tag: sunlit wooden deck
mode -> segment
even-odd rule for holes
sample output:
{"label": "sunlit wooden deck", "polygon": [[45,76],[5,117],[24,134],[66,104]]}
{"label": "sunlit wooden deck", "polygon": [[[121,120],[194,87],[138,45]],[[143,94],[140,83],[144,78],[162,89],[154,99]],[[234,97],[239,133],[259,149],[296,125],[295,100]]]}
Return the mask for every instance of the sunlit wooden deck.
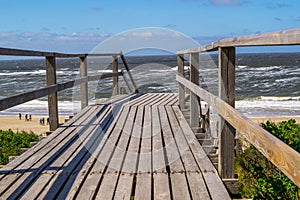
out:
{"label": "sunlit wooden deck", "polygon": [[97,105],[88,106],[45,139],[4,167],[0,169],[0,197],[6,199],[102,199],[220,199],[230,199],[227,191],[216,170],[211,163],[178,107],[178,94],[156,94],[151,94],[123,96],[103,102]]}

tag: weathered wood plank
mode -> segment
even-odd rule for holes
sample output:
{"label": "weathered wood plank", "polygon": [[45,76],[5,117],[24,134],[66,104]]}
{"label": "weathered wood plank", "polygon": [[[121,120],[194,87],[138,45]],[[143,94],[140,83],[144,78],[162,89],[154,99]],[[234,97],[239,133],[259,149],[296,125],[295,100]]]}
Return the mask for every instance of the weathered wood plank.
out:
{"label": "weathered wood plank", "polygon": [[[190,126],[193,127],[199,127],[199,117],[200,113],[199,102],[200,101],[199,97],[195,94],[191,92],[190,93]],[[200,69],[199,62],[199,53],[194,53],[190,54],[190,81],[195,84],[198,85],[199,85],[199,67]]]}
{"label": "weathered wood plank", "polygon": [[[178,87],[179,101],[179,105],[182,110],[184,108],[185,96],[185,89],[184,85],[181,84],[181,83],[177,83],[179,84]],[[184,58],[182,54],[178,54],[177,57],[178,74],[179,76],[184,77]]]}
{"label": "weathered wood plank", "polygon": [[[27,157],[27,160],[13,170],[12,173],[6,176],[1,180],[0,191],[1,196],[5,191],[7,195],[11,195],[6,192],[8,188],[12,189],[11,185],[14,184],[13,187],[18,187],[18,185],[25,185],[19,188],[21,193],[23,189],[24,189],[27,183],[30,184],[30,181],[36,178],[48,165],[55,161],[55,160],[68,146],[70,144],[75,140],[76,142],[77,137],[74,137],[75,133],[79,132],[83,129],[81,125],[92,119],[93,114],[86,117],[88,118],[81,117],[77,122],[78,126],[73,127],[68,129],[64,131],[64,134],[61,134],[60,137],[57,137],[49,143],[48,143],[33,156]],[[14,171],[25,171],[22,173],[14,173]],[[10,191],[15,193],[14,195],[18,194],[17,191]],[[31,173],[31,169],[37,169],[32,172]],[[96,112],[100,110],[92,110]],[[24,184],[24,179],[26,181]]]}
{"label": "weathered wood plank", "polygon": [[151,185],[152,185],[151,181],[151,173],[139,172],[137,175],[137,179],[135,193],[135,199],[138,199],[151,200],[151,194],[152,190]]}
{"label": "weathered wood plank", "polygon": [[[48,95],[48,107],[49,117],[50,131],[54,131],[55,130],[59,127],[58,116],[58,107],[57,96],[57,92],[55,92],[53,93]],[[47,86],[55,85],[56,83],[56,62],[55,57],[51,56],[53,57],[46,57],[46,74]]]}
{"label": "weathered wood plank", "polygon": [[222,117],[228,122],[243,136],[265,156],[269,160],[291,179],[296,185],[300,187],[300,165],[298,165],[300,158],[300,154],[270,133],[265,130],[248,118],[233,108],[225,102],[219,98],[213,95],[201,88],[178,76],[175,78],[199,96],[211,106],[215,108]]}
{"label": "weathered wood plank", "polygon": [[185,136],[186,140],[188,143],[196,161],[200,169],[203,176],[208,189],[213,200],[214,199],[231,199],[222,181],[218,175],[218,173],[209,159],[205,152],[196,138],[195,135],[189,126],[179,108],[180,107],[174,106],[173,108],[176,116],[180,125],[185,132],[184,136]]}
{"label": "weathered wood plank", "polygon": [[206,187],[203,177],[201,173],[193,173],[187,172],[186,175],[188,180],[191,193],[192,199],[195,200],[199,199],[200,200],[202,199],[205,200],[211,199],[209,195],[208,190]]}
{"label": "weathered wood plank", "polygon": [[[88,104],[88,85],[85,81],[84,83],[81,83],[80,87],[81,103],[81,109],[85,108]],[[87,75],[87,57],[80,57],[80,77],[86,77]]]}
{"label": "weathered wood plank", "polygon": [[89,170],[89,173],[82,184],[78,193],[76,193],[76,198],[81,199],[85,198],[87,196],[91,196],[89,195],[95,196],[97,195],[101,182],[103,178],[102,176],[105,171],[105,169],[109,163],[109,160],[113,154],[115,148],[121,133],[125,125],[126,120],[129,113],[129,108],[131,107],[124,107],[120,117],[113,129],[109,137],[104,140],[103,141],[104,145],[99,154],[96,158],[96,162],[93,163],[92,169]]}
{"label": "weathered wood plank", "polygon": [[[99,134],[101,127],[106,127],[110,121],[105,119],[110,111],[110,107],[105,112],[101,113],[97,119],[93,122],[91,124],[85,125],[87,127],[81,135],[79,140],[77,140],[69,147],[67,151],[63,152],[58,158],[41,173],[43,176],[38,178],[38,182],[36,181],[22,198],[29,199],[36,198],[35,193],[39,191],[41,192],[39,198],[45,198],[50,199],[54,198],[58,195],[57,192],[62,188],[63,188],[66,182],[74,171],[76,167],[80,166],[81,160],[90,157],[94,156],[95,149],[98,143],[100,143],[101,139],[103,133]],[[40,183],[39,181],[45,182],[47,179],[53,183],[46,186]],[[39,180],[43,178],[45,180]]]}
{"label": "weathered wood plank", "polygon": [[184,50],[177,51],[177,54],[195,53],[198,52],[216,51],[219,47],[235,47],[258,46],[269,46],[292,45],[299,45],[300,43],[300,29],[298,28],[299,29],[284,30],[273,32],[259,34],[255,34],[246,36],[242,36],[233,38],[227,38],[214,42],[205,46]]}
{"label": "weathered wood plank", "polygon": [[[235,106],[235,50],[234,46],[229,48],[219,48],[219,97],[230,105],[234,108]],[[221,117],[219,124],[219,153],[218,170],[221,177],[226,179],[230,178],[234,178],[234,173],[235,141],[235,131],[234,127],[227,122]]]}
{"label": "weathered wood plank", "polygon": [[[119,94],[119,88],[118,81],[118,77],[113,77],[113,89],[112,96]],[[113,56],[112,67],[112,71],[114,72],[118,72],[118,58],[117,56]]]}
{"label": "weathered wood plank", "polygon": [[166,173],[155,173],[153,174],[154,188],[154,199],[159,200],[166,200],[171,199],[171,193],[169,183],[168,174]]}

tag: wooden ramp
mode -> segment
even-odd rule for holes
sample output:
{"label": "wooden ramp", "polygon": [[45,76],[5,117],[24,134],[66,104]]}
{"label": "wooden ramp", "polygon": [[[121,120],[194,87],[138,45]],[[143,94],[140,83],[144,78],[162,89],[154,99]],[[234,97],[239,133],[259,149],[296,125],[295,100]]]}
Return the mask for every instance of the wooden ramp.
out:
{"label": "wooden ramp", "polygon": [[100,104],[87,107],[45,139],[4,167],[0,169],[0,194],[3,199],[119,199],[198,199],[230,199],[225,187],[212,164],[206,155],[178,107],[178,98],[176,94],[138,94],[109,100]]}

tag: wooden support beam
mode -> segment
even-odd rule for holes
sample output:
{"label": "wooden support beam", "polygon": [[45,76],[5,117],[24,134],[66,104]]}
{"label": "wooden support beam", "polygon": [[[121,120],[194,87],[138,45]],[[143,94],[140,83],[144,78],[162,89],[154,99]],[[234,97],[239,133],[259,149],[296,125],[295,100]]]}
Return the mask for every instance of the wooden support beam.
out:
{"label": "wooden support beam", "polygon": [[[112,78],[113,80],[113,86],[112,90],[113,88],[112,96],[120,94],[119,93],[118,78],[118,76],[116,76]],[[118,72],[118,58],[117,56],[113,56],[112,67],[112,71],[114,72]]]}
{"label": "wooden support beam", "polygon": [[[219,97],[234,108],[235,106],[235,47],[227,47],[225,48],[219,48]],[[219,159],[218,170],[221,177],[227,179],[234,178],[234,156],[235,136],[235,132],[236,132],[235,128],[222,118],[220,118],[219,127]]]}
{"label": "wooden support beam", "polygon": [[[200,118],[199,117],[200,112],[199,103],[199,97],[195,94],[192,92],[190,92],[190,126],[193,127],[198,127]],[[200,69],[199,62],[199,53],[194,53],[190,54],[190,81],[195,84],[198,85],[199,85],[199,67]]]}
{"label": "wooden support beam", "polygon": [[[80,87],[81,103],[81,109],[86,108],[84,107],[88,106],[88,82],[84,82],[82,83],[81,83]],[[81,78],[86,77],[87,77],[87,57],[80,57],[80,76]]]}
{"label": "wooden support beam", "polygon": [[[185,87],[180,83],[178,83],[178,87],[179,101],[179,105],[180,109],[184,109],[185,95]],[[178,74],[179,76],[184,77],[184,59],[183,55],[179,54],[177,56]]]}
{"label": "wooden support beam", "polygon": [[[58,107],[57,96],[57,92],[55,92],[53,93],[48,95],[48,107],[49,117],[50,131],[54,131],[59,127],[58,116]],[[46,59],[46,68],[47,82],[47,86],[55,85],[56,83],[56,61],[54,56],[47,56]]]}

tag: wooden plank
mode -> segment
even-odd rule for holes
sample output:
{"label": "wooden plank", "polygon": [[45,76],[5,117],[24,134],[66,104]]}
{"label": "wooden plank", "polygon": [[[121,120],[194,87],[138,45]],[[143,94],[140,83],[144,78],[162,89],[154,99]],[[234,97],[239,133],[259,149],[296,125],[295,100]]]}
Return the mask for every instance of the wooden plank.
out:
{"label": "wooden plank", "polygon": [[125,69],[126,69],[132,83],[134,88],[134,91],[132,92],[137,93],[139,92],[135,82],[132,76],[131,72],[129,68],[125,57],[122,52],[120,52],[120,56],[123,62]]}
{"label": "wooden plank", "polygon": [[299,28],[297,29],[283,30],[274,32],[270,32],[266,33],[243,36],[232,38],[225,38],[207,45],[195,48],[184,50],[177,51],[177,54],[198,53],[199,52],[215,51],[220,47],[235,47],[258,46],[271,46],[294,45],[299,45],[300,43],[300,30]]}
{"label": "wooden plank", "polygon": [[[85,108],[88,104],[88,85],[85,81],[84,83],[81,83],[80,87],[81,103],[81,109]],[[87,57],[80,57],[80,77],[86,77],[87,75]]]}
{"label": "wooden plank", "polygon": [[39,198],[44,198],[51,199],[56,197],[58,191],[63,188],[70,175],[79,164],[84,157],[88,157],[94,155],[95,147],[92,147],[99,143],[101,136],[102,135],[98,134],[100,126],[105,126],[104,121],[106,124],[110,121],[104,120],[107,115],[111,109],[107,109],[107,112],[103,112],[92,124],[88,125],[88,127],[80,137],[80,139],[76,140],[68,149],[68,150],[64,152],[50,165],[46,169],[41,172],[41,177],[38,177],[37,181],[32,184],[27,192],[22,198],[31,199],[36,198],[39,193],[41,193]]}
{"label": "wooden plank", "polygon": [[142,172],[137,174],[137,179],[135,193],[135,199],[151,200],[151,194],[152,190],[151,186],[152,182],[151,173],[148,173]]}
{"label": "wooden plank", "polygon": [[[118,126],[124,126],[120,124],[119,119],[124,119],[124,113],[127,117],[127,111],[123,112],[122,108],[119,113],[115,116],[113,121],[103,137],[101,143],[96,148],[94,152],[92,157],[87,161],[83,160],[81,162],[78,166],[70,176],[70,180],[74,180],[73,182],[69,181],[67,183],[62,191],[58,197],[58,199],[71,199],[76,198],[77,195],[86,178],[89,174],[94,177],[97,176],[101,179],[101,174],[109,158],[110,153],[103,154],[108,155],[106,159],[100,160],[100,155],[99,155],[105,143],[110,136],[116,125],[119,122]],[[94,170],[94,172],[90,173],[90,169],[91,170],[93,166],[99,171]],[[103,167],[101,170],[99,166]],[[95,185],[94,189],[95,187],[96,189],[96,183]],[[95,166],[98,164],[98,167]],[[101,159],[103,158],[102,156]]]}
{"label": "wooden plank", "polygon": [[[118,81],[118,77],[113,77],[113,89],[112,96],[119,94],[119,88]],[[112,67],[112,71],[114,72],[118,72],[118,58],[117,56],[113,56]]]}
{"label": "wooden plank", "polygon": [[159,117],[158,108],[159,107],[156,106],[152,107],[152,116],[151,114],[152,120],[152,148],[153,168],[152,168],[154,173],[165,173],[166,171],[166,166],[167,164],[165,160],[165,154],[162,141],[161,131],[162,131],[160,122]]}
{"label": "wooden plank", "polygon": [[[58,112],[57,93],[55,92],[53,93],[48,95],[48,107],[49,117],[50,131],[54,131],[55,130],[59,127],[58,116]],[[50,86],[56,84],[56,64],[55,57],[51,56],[53,57],[46,57],[46,70],[47,86]]]}
{"label": "wooden plank", "polygon": [[[1,181],[0,191],[1,195],[8,190],[8,186],[11,190],[12,189],[11,185],[14,184],[13,187],[18,187],[18,185],[25,185],[24,181],[26,178],[26,183],[30,184],[30,181],[34,179],[51,163],[63,152],[65,151],[65,148],[75,140],[76,142],[77,137],[73,137],[80,133],[80,129],[84,129],[83,126],[78,126],[67,129],[64,133],[64,136],[62,133],[61,137],[56,137],[51,143],[47,143],[44,148],[38,151],[34,156],[28,157],[26,161],[14,169],[15,172],[19,170],[25,172],[19,173],[13,173],[4,177]],[[78,125],[82,125],[87,121],[91,120],[91,117],[85,118],[81,117],[78,121]],[[36,170],[32,172],[31,168]],[[15,195],[18,192],[13,191]],[[24,188],[20,188],[21,191]],[[93,110],[96,111],[98,110]]]}
{"label": "wooden plank", "polygon": [[194,133],[192,131],[180,110],[178,106],[174,106],[173,109],[176,116],[181,127],[185,134],[184,135],[188,144],[189,144],[190,148],[203,176],[211,197],[213,199],[231,199],[225,187],[216,170],[211,162],[200,144],[197,140]]}
{"label": "wooden plank", "polygon": [[118,76],[120,75],[120,72],[116,73],[105,73],[101,75],[96,75],[85,77],[75,79],[67,82],[61,83],[56,84],[39,89],[11,96],[0,100],[0,111],[3,110],[7,109],[20,104],[36,99],[46,96],[50,94],[64,90],[79,85],[88,81],[92,81],[111,77]]}
{"label": "wooden plank", "polygon": [[233,108],[225,102],[219,98],[213,95],[201,88],[178,76],[175,78],[199,96],[211,106],[215,108],[222,117],[229,123],[244,137],[255,147],[269,160],[284,173],[300,188],[300,165],[297,164],[300,159],[300,154],[270,133],[265,130],[248,118]]}
{"label": "wooden plank", "polygon": [[201,173],[192,173],[188,172],[186,173],[190,188],[192,197],[193,200],[198,200],[196,199],[203,200],[211,199],[208,192],[208,189],[207,189]]}
{"label": "wooden plank", "polygon": [[137,199],[151,199],[151,195],[152,191],[151,187],[152,177],[151,173],[152,171],[152,158],[151,153],[152,155],[151,149],[152,133],[151,112],[151,107],[149,106],[145,106],[144,117],[143,122],[141,142],[141,147],[139,155],[138,172],[136,176],[136,180],[135,197]]}
{"label": "wooden plank", "polygon": [[[193,127],[199,127],[199,122],[200,118],[199,117],[200,113],[199,102],[200,101],[199,97],[195,94],[191,92],[190,93],[190,126]],[[198,85],[199,85],[199,67],[200,69],[199,62],[199,53],[194,53],[190,54],[190,81],[195,84]]]}
{"label": "wooden plank", "polygon": [[[123,196],[124,194],[128,194],[128,192],[124,191],[120,191],[120,188],[117,188],[118,184],[117,185],[123,161],[125,159],[128,143],[129,141],[130,143],[130,137],[132,133],[135,120],[136,110],[137,112],[137,107],[131,107],[129,114],[119,140],[116,146],[111,159],[108,164],[108,166],[96,197],[96,199],[113,199],[114,197],[114,191],[119,194],[116,196]],[[130,191],[128,200],[130,197],[131,188],[126,187],[125,189]],[[114,174],[112,175],[109,174]]]}
{"label": "wooden plank", "polygon": [[[181,84],[181,83],[177,83],[179,84],[178,87],[179,101],[179,105],[182,110],[184,108],[185,96],[185,89],[184,85]],[[177,55],[177,59],[178,73],[177,71],[178,76],[184,77],[184,55],[180,54]]]}
{"label": "wooden plank", "polygon": [[[120,116],[113,128],[110,135],[106,134],[108,138],[104,138],[102,141],[103,146],[99,154],[92,163],[91,167],[88,171],[88,175],[84,177],[84,182],[80,183],[80,185],[76,184],[76,186],[70,190],[71,194],[68,195],[69,197],[74,196],[74,198],[83,199],[87,196],[96,196],[98,192],[101,182],[103,178],[102,176],[105,171],[105,169],[109,163],[109,161],[114,152],[115,147],[117,144],[120,135],[125,125],[126,120],[129,113],[129,107],[124,107]],[[79,187],[80,191],[76,191]]]}
{"label": "wooden plank", "polygon": [[149,104],[150,105],[156,106],[161,105],[165,105],[173,95],[170,93],[162,93],[161,96],[161,98],[156,101]]}
{"label": "wooden plank", "polygon": [[169,183],[168,174],[164,173],[154,173],[153,175],[154,195],[154,199],[157,200],[166,200],[171,199],[171,193]]}
{"label": "wooden plank", "polygon": [[[219,48],[219,97],[230,105],[230,106],[235,107],[235,50],[234,46],[229,48]],[[235,148],[235,129],[227,122],[221,117],[219,124],[219,153],[218,170],[221,177],[227,179],[234,178]]]}

